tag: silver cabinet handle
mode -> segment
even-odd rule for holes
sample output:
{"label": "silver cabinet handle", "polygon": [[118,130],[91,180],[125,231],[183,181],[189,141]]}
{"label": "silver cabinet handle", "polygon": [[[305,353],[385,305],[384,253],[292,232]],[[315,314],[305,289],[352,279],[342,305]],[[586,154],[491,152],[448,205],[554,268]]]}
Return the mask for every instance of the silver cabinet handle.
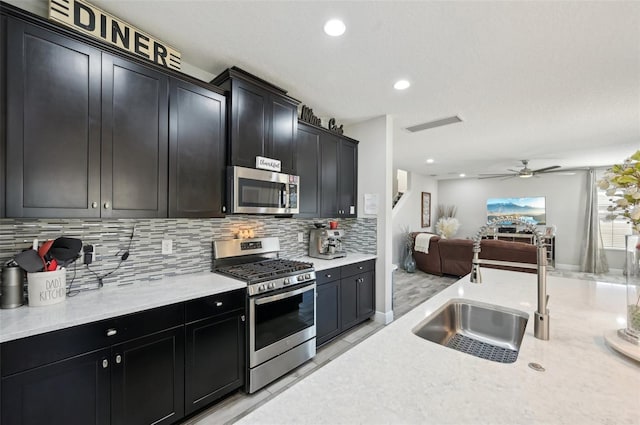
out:
{"label": "silver cabinet handle", "polygon": [[222,208],[222,212],[226,212],[226,206],[223,206]]}
{"label": "silver cabinet handle", "polygon": [[224,304],[220,301],[216,301],[215,303],[216,307],[220,307]]}
{"label": "silver cabinet handle", "polygon": [[244,323],[245,319],[245,315],[242,315],[241,317],[241,321],[243,321]]}
{"label": "silver cabinet handle", "polygon": [[98,207],[98,203],[96,202],[92,202],[91,207],[95,209],[96,208]]}
{"label": "silver cabinet handle", "polygon": [[117,334],[117,330],[113,328],[111,328],[107,330],[106,335],[109,337],[113,336]]}
{"label": "silver cabinet handle", "polygon": [[107,359],[103,359],[102,363],[102,367],[105,368],[109,367],[108,366],[108,361]]}
{"label": "silver cabinet handle", "polygon": [[122,362],[122,359],[121,355],[117,354],[115,360],[116,358],[116,363],[119,364]]}
{"label": "silver cabinet handle", "polygon": [[363,266],[359,266],[358,268],[359,270],[363,270]]}
{"label": "silver cabinet handle", "polygon": [[326,274],[327,279],[328,278],[331,278],[333,276],[330,274]]}
{"label": "silver cabinet handle", "polygon": [[109,202],[105,202],[104,205],[104,209],[108,209],[110,207]]}

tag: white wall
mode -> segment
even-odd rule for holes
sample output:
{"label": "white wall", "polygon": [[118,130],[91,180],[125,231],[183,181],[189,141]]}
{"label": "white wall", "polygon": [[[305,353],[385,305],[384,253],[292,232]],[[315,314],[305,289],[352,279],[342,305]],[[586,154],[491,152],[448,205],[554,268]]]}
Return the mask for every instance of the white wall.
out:
{"label": "white wall", "polygon": [[[401,266],[400,262],[403,260],[406,237],[405,227],[408,227],[409,231],[426,231],[433,232],[435,228],[434,215],[438,200],[438,182],[434,178],[415,173],[409,173],[408,178],[408,190],[401,199],[393,210],[392,217],[393,263]],[[422,228],[421,217],[422,192],[427,192],[431,193],[431,226]]]}
{"label": "white wall", "polygon": [[457,217],[461,224],[457,237],[473,237],[479,228],[486,223],[486,202],[488,198],[542,196],[546,196],[546,205],[547,225],[557,225],[556,240],[556,267],[577,269],[580,265],[583,246],[583,237],[585,226],[587,172],[580,171],[573,175],[564,175],[553,173],[538,176],[528,179],[515,178],[505,179],[472,179],[442,180],[438,182],[438,203],[457,206]]}
{"label": "white wall", "polygon": [[[376,264],[376,320],[386,324],[393,320],[392,302],[391,223],[392,182],[394,178],[392,164],[392,147],[393,143],[392,120],[390,116],[382,116],[345,128],[345,134],[359,141],[358,152],[358,217],[377,217],[377,252],[378,258]],[[373,215],[364,214],[364,194],[376,194],[378,198],[378,213]]]}

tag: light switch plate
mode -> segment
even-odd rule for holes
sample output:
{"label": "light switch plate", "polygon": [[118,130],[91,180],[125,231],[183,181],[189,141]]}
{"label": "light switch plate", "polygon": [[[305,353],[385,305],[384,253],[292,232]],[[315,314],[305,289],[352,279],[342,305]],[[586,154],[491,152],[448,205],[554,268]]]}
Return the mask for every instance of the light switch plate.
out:
{"label": "light switch plate", "polygon": [[303,242],[304,240],[304,233],[302,232],[298,232],[298,242]]}
{"label": "light switch plate", "polygon": [[164,239],[166,240],[162,240],[162,254],[165,255],[172,254],[173,250],[172,244],[172,240],[170,239]]}

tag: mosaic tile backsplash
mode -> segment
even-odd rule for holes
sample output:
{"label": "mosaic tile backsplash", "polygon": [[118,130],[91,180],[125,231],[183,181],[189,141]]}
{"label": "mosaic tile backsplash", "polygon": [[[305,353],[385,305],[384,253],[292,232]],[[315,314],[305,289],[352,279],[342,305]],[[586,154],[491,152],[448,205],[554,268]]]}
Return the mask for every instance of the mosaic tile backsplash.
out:
{"label": "mosaic tile backsplash", "polygon": [[[178,275],[209,271],[212,263],[212,240],[233,239],[241,230],[253,230],[255,237],[279,237],[282,257],[295,257],[306,255],[308,250],[309,232],[315,222],[329,220],[281,218],[257,216],[230,216],[222,219],[130,219],[108,220],[71,219],[0,219],[0,262],[3,267],[16,253],[31,247],[35,237],[41,242],[63,236],[81,239],[84,245],[96,245],[97,260],[87,268],[80,258],[67,268],[67,286],[73,281],[73,289],[87,290],[97,288],[98,282],[94,274],[101,276],[116,268],[120,262],[121,255],[128,247],[132,231],[135,226],[129,257],[121,263],[119,268],[103,280],[105,285],[120,285]],[[376,254],[376,219],[366,218],[338,219],[340,227],[345,231],[344,247],[346,251],[372,254]],[[161,255],[161,244],[163,239],[171,239],[173,243],[173,254]],[[298,242],[298,232],[304,233],[304,242]]]}

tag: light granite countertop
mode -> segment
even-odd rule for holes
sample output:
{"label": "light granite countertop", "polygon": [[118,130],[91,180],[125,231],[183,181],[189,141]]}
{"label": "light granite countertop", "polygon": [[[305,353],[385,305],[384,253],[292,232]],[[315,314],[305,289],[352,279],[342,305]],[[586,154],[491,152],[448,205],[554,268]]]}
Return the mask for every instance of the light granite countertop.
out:
{"label": "light granite countertop", "polygon": [[[99,290],[81,292],[75,296],[66,298],[63,302],[53,305],[33,307],[25,306],[13,309],[0,309],[0,343],[101,320],[225,292],[246,287],[245,282],[210,272],[183,275],[150,281],[144,281],[124,286],[109,284]],[[318,270],[345,265],[376,258],[376,255],[350,253],[347,257],[333,260],[325,260],[307,257],[298,257],[297,259],[314,263],[314,268]]]}
{"label": "light granite countertop", "polygon": [[[240,424],[602,424],[639,424],[640,363],[618,353],[604,343],[603,333],[625,326],[625,286],[548,276],[551,339],[547,342],[533,337],[533,313],[536,308],[536,275],[484,268],[482,272],[484,284],[470,284],[467,276],[419,306],[241,419]],[[465,298],[522,310],[530,315],[518,359],[513,364],[500,364],[461,353],[425,340],[411,333],[415,326],[452,298]],[[533,361],[547,370],[539,373],[527,365]]]}

